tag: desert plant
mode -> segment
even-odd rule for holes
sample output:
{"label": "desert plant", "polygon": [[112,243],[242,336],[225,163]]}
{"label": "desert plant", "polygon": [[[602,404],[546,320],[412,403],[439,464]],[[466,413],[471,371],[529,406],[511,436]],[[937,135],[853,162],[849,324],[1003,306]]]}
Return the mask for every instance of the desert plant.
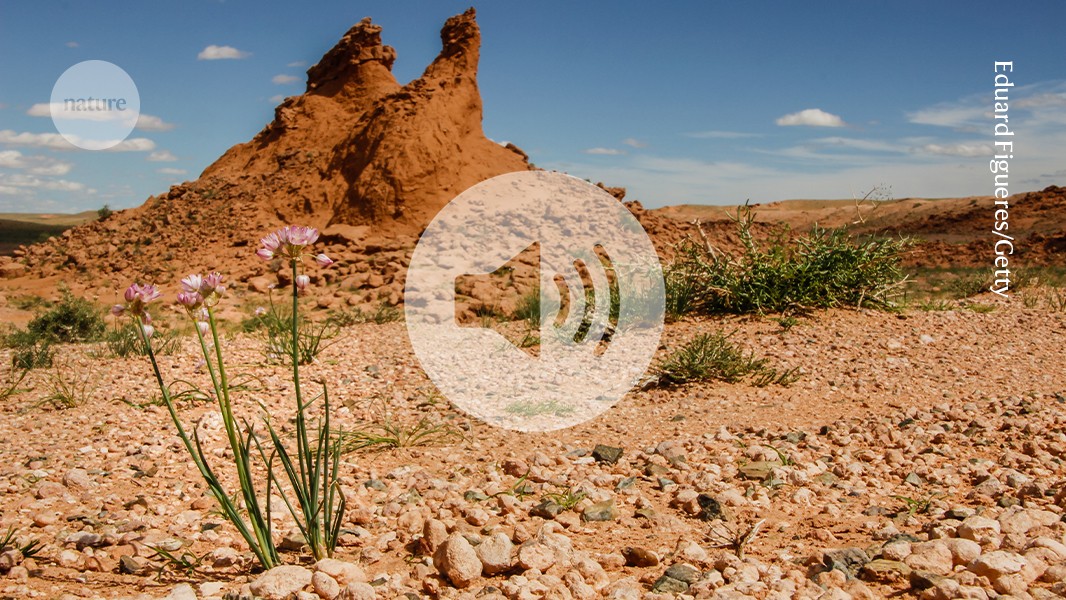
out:
{"label": "desert plant", "polygon": [[414,425],[406,426],[393,420],[386,414],[382,422],[366,424],[360,429],[350,431],[338,430],[336,434],[343,452],[351,452],[361,450],[402,448],[446,443],[462,439],[462,433],[456,428],[444,423],[435,423],[427,417],[420,418]]}
{"label": "desert plant", "polygon": [[744,527],[739,524],[731,525],[723,521],[717,521],[711,526],[708,536],[712,548],[729,548],[735,551],[738,558],[743,559],[747,545],[754,540],[765,520],[759,520],[749,527]]}
{"label": "desert plant", "polygon": [[539,329],[541,325],[541,295],[539,285],[519,298],[514,314],[514,318],[527,321],[531,329]]}
{"label": "desert plant", "polygon": [[[295,398],[296,448],[291,455],[268,418],[266,424],[271,446],[269,454],[252,427],[246,421],[242,432],[233,410],[233,391],[225,366],[214,308],[225,293],[221,274],[191,275],[182,280],[182,290],[177,299],[189,316],[195,319],[197,335],[222,419],[237,475],[243,507],[229,495],[209,464],[196,432],[189,436],[177,411],[175,399],[163,378],[150,339],[153,333],[147,306],[162,295],[151,285],[132,284],[125,292],[126,305],[115,306],[114,314],[129,314],[136,325],[164,401],[180,438],[226,518],[236,527],[264,569],[280,564],[271,529],[271,489],[275,489],[296,521],[316,560],[330,556],[335,548],[345,507],[338,480],[340,443],[329,436],[329,399],[325,386],[321,395],[305,401],[299,371],[299,293],[309,285],[309,277],[300,272],[301,261],[318,236],[317,230],[309,227],[288,226],[265,237],[257,254],[268,261],[276,257],[290,264],[293,276],[291,317],[288,323],[290,344],[287,350],[292,372]],[[257,455],[266,467],[266,505],[261,505],[252,474],[252,459]],[[306,414],[320,396],[323,400],[324,416],[316,428],[316,442],[312,444]],[[295,500],[283,488],[274,468],[276,460],[281,464]],[[333,262],[322,253],[314,258],[319,265],[327,266]]]}
{"label": "desert plant", "polygon": [[41,368],[47,368],[52,366],[55,352],[51,340],[47,338],[35,335],[22,329],[4,337],[4,345],[13,349],[12,361],[11,365],[13,369],[26,370]]}
{"label": "desert plant", "polygon": [[383,324],[403,320],[402,310],[385,302],[380,302],[372,312],[366,312],[357,307],[343,310],[334,309],[329,312],[329,320],[337,326],[342,328],[357,324],[368,323]]}
{"label": "desert plant", "polygon": [[653,372],[661,385],[677,385],[697,381],[718,380],[734,383],[749,377],[760,387],[774,383],[784,385],[792,383],[798,376],[798,368],[780,372],[768,366],[768,359],[757,358],[753,352],[746,352],[729,340],[733,334],[719,331],[714,333],[704,333],[697,336],[661,361],[654,367]]}
{"label": "desert plant", "polygon": [[0,539],[0,553],[12,549],[18,550],[24,558],[32,558],[40,552],[41,548],[41,544],[39,539],[33,538],[25,542],[21,542],[16,539],[16,530],[14,526],[10,526],[5,534]]}
{"label": "desert plant", "polygon": [[806,234],[790,241],[786,231],[778,231],[764,248],[756,241],[752,231],[754,216],[749,205],[743,205],[732,217],[744,250],[737,256],[715,249],[705,237],[701,244],[689,239],[679,246],[677,259],[667,269],[667,312],[678,316],[691,312],[707,314],[728,313],[786,313],[833,307],[870,307],[888,309],[895,305],[894,301],[906,279],[900,269],[901,254],[911,243],[905,239],[893,239],[857,241],[844,229],[829,230],[816,227]]}
{"label": "desert plant", "polygon": [[549,501],[559,506],[565,510],[570,510],[574,508],[586,497],[586,493],[582,491],[575,491],[570,487],[558,491],[547,493],[542,496],[542,501]]}
{"label": "desert plant", "polygon": [[88,373],[81,375],[75,374],[75,369],[70,365],[61,365],[52,372],[48,379],[48,393],[43,399],[36,403],[34,407],[42,406],[46,404],[57,410],[62,410],[77,407],[86,401],[93,390],[92,375]]}
{"label": "desert plant", "polygon": [[[121,326],[109,330],[102,338],[109,355],[114,357],[145,356],[145,350],[136,327],[131,323],[127,323]],[[181,349],[181,337],[177,331],[171,330],[151,336],[150,341],[156,355],[173,355]]]}
{"label": "desert plant", "polygon": [[[272,294],[268,296],[269,307],[256,312],[251,330],[262,331],[266,347],[265,352],[269,360],[287,363],[292,360],[293,355],[290,350],[294,345],[292,336],[296,335],[295,344],[298,363],[302,365],[310,364],[323,350],[331,344],[330,340],[336,337],[340,327],[334,319],[328,319],[319,323],[304,321],[297,311],[290,309],[281,309],[274,303]],[[294,334],[293,324],[293,314],[299,322]]]}
{"label": "desert plant", "polygon": [[978,273],[972,273],[960,276],[947,284],[946,288],[950,296],[955,299],[963,299],[975,296],[987,291],[991,281],[987,275]]}
{"label": "desert plant", "polygon": [[0,384],[0,401],[5,400],[23,391],[19,386],[25,379],[30,369],[17,368],[12,367],[5,383]]}
{"label": "desert plant", "polygon": [[105,203],[101,208],[97,210],[98,220],[105,220],[113,214],[113,210]]}
{"label": "desert plant", "polygon": [[62,300],[34,318],[27,326],[27,330],[34,335],[51,341],[64,343],[94,341],[102,335],[106,327],[101,312],[89,301],[83,298],[73,296],[69,291],[64,291]]}

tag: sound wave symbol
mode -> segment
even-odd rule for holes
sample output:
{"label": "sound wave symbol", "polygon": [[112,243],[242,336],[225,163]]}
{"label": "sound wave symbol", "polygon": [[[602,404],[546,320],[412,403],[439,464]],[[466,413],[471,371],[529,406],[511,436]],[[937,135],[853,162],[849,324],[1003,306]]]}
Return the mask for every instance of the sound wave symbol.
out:
{"label": "sound wave symbol", "polygon": [[[597,352],[603,351],[617,327],[621,300],[616,273],[609,254],[602,245],[596,244],[589,260],[575,259],[568,277],[557,273],[552,278],[558,296],[542,300],[542,323],[550,319],[554,329],[574,344],[589,342],[601,344]],[[567,284],[568,278],[573,285]],[[575,288],[581,291],[575,294]]]}

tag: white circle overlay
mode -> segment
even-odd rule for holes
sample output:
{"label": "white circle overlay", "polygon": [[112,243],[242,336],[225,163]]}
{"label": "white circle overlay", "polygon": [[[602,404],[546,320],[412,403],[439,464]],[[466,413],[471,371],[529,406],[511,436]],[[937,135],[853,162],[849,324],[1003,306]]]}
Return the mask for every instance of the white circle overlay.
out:
{"label": "white circle overlay", "polygon": [[135,127],[140,114],[140,99],[136,85],[126,71],[112,63],[100,60],[88,60],[76,64],[67,69],[56,82],[52,90],[49,107],[51,116],[58,132],[70,143],[79,148],[89,150],[105,150],[115,147],[127,138]]}
{"label": "white circle overlay", "polygon": [[[588,421],[611,407],[641,379],[657,349],[663,328],[664,287],[661,265],[652,242],[639,222],[619,200],[588,182],[557,172],[527,171],[499,175],[467,189],[443,208],[429,225],[414,249],[405,282],[405,316],[409,339],[424,370],[443,395],[459,409],[494,426],[521,431],[553,431]],[[540,343],[538,355],[526,353],[490,327],[460,326],[455,314],[456,279],[461,276],[490,274],[536,242],[540,249]]]}

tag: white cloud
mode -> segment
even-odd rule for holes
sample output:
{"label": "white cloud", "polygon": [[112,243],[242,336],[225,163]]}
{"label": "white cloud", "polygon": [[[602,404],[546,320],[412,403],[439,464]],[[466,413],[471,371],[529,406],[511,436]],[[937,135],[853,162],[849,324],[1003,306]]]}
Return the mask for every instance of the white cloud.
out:
{"label": "white cloud", "polygon": [[273,96],[269,98],[269,101],[274,104],[280,104],[288,97],[282,94],[278,94]]}
{"label": "white cloud", "polygon": [[153,162],[173,162],[178,160],[178,158],[168,150],[158,150],[150,153],[146,160]]}
{"label": "white cloud", "polygon": [[812,143],[819,144],[825,146],[832,146],[871,152],[903,153],[906,149],[897,144],[881,140],[861,139],[837,136],[812,139]]}
{"label": "white cloud", "polygon": [[45,156],[26,156],[15,150],[0,151],[0,167],[7,168],[25,170],[30,173],[38,175],[59,176],[67,174],[73,166],[69,163]]}
{"label": "white cloud", "polygon": [[941,103],[922,109],[907,113],[906,117],[909,122],[917,124],[946,127],[962,131],[974,131],[991,120],[991,104],[989,104],[987,95],[982,95],[979,99],[973,96],[959,101]]}
{"label": "white cloud", "polygon": [[18,146],[37,147],[61,150],[73,150],[75,147],[58,133],[41,133],[17,132],[10,130],[0,130],[0,143]]}
{"label": "white cloud", "polygon": [[591,155],[601,155],[614,156],[627,154],[625,151],[617,149],[600,147],[594,147],[583,150],[583,153]]}
{"label": "white cloud", "polygon": [[288,67],[292,68],[296,68],[306,66],[306,61],[298,60],[299,61],[294,61],[287,64]]}
{"label": "white cloud", "polygon": [[817,108],[812,108],[785,115],[777,119],[775,123],[780,126],[801,126],[824,127],[842,127],[846,125],[842,118],[836,115],[821,110]]}
{"label": "white cloud", "polygon": [[157,173],[168,175],[184,175],[188,172],[185,169],[173,168],[166,167],[168,168],[163,168],[157,169]]}
{"label": "white cloud", "polygon": [[274,84],[281,85],[287,85],[299,82],[301,79],[295,76],[286,74],[279,74],[274,76],[271,80]]}
{"label": "white cloud", "polygon": [[155,149],[155,144],[152,140],[145,138],[129,138],[124,140],[117,145],[107,149],[107,151],[116,152],[147,152]]}
{"label": "white cloud", "polygon": [[[0,144],[15,146],[46,148],[54,150],[73,150],[78,148],[58,133],[42,133],[16,132],[12,130],[0,130]],[[154,150],[155,144],[152,140],[145,138],[129,138],[106,150],[114,152],[141,151],[149,151]],[[101,144],[101,140],[93,140],[87,143]]]}
{"label": "white cloud", "polygon": [[197,56],[197,60],[212,60],[235,59],[243,59],[249,57],[251,53],[242,51],[230,46],[208,45]]}
{"label": "white cloud", "polygon": [[64,45],[69,48],[75,48],[79,47],[79,43],[75,41],[69,41]]}
{"label": "white cloud", "polygon": [[79,182],[75,182],[61,179],[43,179],[37,176],[18,174],[6,174],[0,173],[0,185],[18,188],[26,188],[39,189],[51,191],[60,191],[69,192],[82,191],[86,189],[85,185]]}
{"label": "white cloud", "polygon": [[763,137],[761,134],[731,131],[711,130],[706,131],[701,131],[685,133],[686,137],[701,139],[737,139]]}
{"label": "white cloud", "polygon": [[172,123],[165,122],[162,118],[155,116],[142,113],[138,119],[135,127],[140,130],[157,132],[168,131],[176,126]]}
{"label": "white cloud", "polygon": [[991,142],[983,143],[979,142],[971,143],[939,144],[928,144],[915,148],[914,151],[947,156],[970,157],[990,157],[993,153],[993,147]]}
{"label": "white cloud", "polygon": [[647,143],[632,137],[629,137],[622,140],[622,144],[630,146],[634,148],[643,148],[647,147]]}
{"label": "white cloud", "polygon": [[[145,115],[139,115],[137,111],[129,109],[117,110],[81,110],[68,108],[65,103],[56,102],[52,103],[35,103],[25,113],[30,116],[41,117],[48,117],[54,120],[75,121],[87,121],[103,123],[114,123],[116,128],[135,126],[138,119]],[[152,119],[159,118],[148,116]]]}

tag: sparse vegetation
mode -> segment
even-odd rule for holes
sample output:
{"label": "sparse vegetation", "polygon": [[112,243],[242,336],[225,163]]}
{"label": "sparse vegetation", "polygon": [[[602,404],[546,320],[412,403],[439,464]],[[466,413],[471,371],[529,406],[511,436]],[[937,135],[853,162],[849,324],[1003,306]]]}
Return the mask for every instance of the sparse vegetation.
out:
{"label": "sparse vegetation", "polygon": [[43,399],[36,403],[34,407],[48,405],[57,410],[63,410],[77,407],[86,402],[93,390],[92,373],[77,374],[72,365],[64,364],[57,367],[50,375],[48,379],[48,393]]}
{"label": "sparse vegetation", "polygon": [[293,345],[292,310],[279,309],[270,297],[269,308],[259,309],[251,321],[246,321],[244,326],[246,330],[259,332],[263,337],[266,348],[265,352],[268,359],[286,364],[292,360],[293,353],[289,351],[295,344],[296,350],[295,355],[300,365],[310,364],[326,348],[332,343],[330,341],[338,335],[340,326],[335,319],[329,318],[317,323],[305,319],[297,313],[297,340]]}
{"label": "sparse vegetation", "polygon": [[[103,339],[108,355],[116,357],[141,356],[146,356],[145,348],[141,342],[139,333],[134,325],[129,323],[109,330],[104,334]],[[176,353],[181,349],[182,339],[178,332],[174,330],[171,330],[156,334],[150,340],[157,355],[171,355]]]}
{"label": "sparse vegetation", "polygon": [[31,334],[54,342],[69,343],[87,342],[98,340],[106,328],[101,312],[89,301],[83,298],[73,296],[69,291],[64,291],[61,301],[49,308],[29,322],[27,329]]}
{"label": "sparse vegetation", "polygon": [[22,542],[16,539],[16,529],[11,525],[4,536],[0,537],[0,552],[4,552],[12,549],[16,550],[25,558],[31,558],[37,555],[41,549],[40,539],[32,538],[26,542]]}
{"label": "sparse vegetation", "polygon": [[679,385],[692,382],[718,380],[733,383],[749,378],[753,384],[760,387],[772,384],[788,386],[798,378],[798,367],[781,372],[768,366],[768,360],[756,357],[755,352],[745,352],[730,340],[732,335],[719,332],[700,334],[661,361],[653,370],[661,385]]}
{"label": "sparse vegetation", "polygon": [[582,491],[574,491],[571,487],[567,487],[558,491],[547,493],[542,496],[542,500],[547,500],[559,506],[564,510],[572,510],[586,497],[586,493]]}
{"label": "sparse vegetation", "polygon": [[403,320],[403,312],[400,308],[381,301],[372,312],[367,312],[357,307],[344,310],[335,309],[330,311],[328,318],[338,327],[346,327],[358,324],[367,323],[384,324]]}
{"label": "sparse vegetation", "polygon": [[381,450],[443,444],[461,440],[463,436],[459,429],[445,423],[436,423],[424,416],[413,425],[407,426],[392,420],[387,413],[381,423],[369,423],[359,429],[348,431],[342,430],[335,432],[341,451],[345,453],[363,450]]}
{"label": "sparse vegetation", "polygon": [[680,246],[678,259],[667,268],[667,313],[675,318],[691,313],[710,314],[785,313],[835,307],[855,307],[892,308],[906,278],[899,269],[902,253],[911,243],[906,239],[874,239],[858,242],[844,229],[829,230],[818,228],[791,241],[787,231],[780,230],[763,246],[755,240],[752,230],[754,216],[750,206],[744,205],[732,217],[745,250],[737,257],[716,249],[705,238],[701,244],[690,240]]}
{"label": "sparse vegetation", "polygon": [[105,203],[101,208],[97,210],[97,215],[99,220],[104,220],[111,216],[114,211]]}

